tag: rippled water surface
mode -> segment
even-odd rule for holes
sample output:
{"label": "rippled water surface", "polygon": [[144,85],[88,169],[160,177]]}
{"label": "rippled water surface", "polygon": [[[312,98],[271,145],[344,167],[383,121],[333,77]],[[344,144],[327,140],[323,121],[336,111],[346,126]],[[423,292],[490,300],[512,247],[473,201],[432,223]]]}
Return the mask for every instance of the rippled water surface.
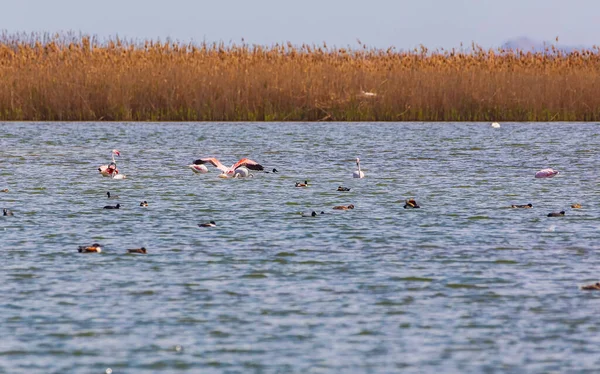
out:
{"label": "rippled water surface", "polygon": [[[581,284],[598,281],[600,224],[600,126],[596,124],[504,124],[497,130],[486,124],[253,124],[95,123],[69,124],[1,123],[0,128],[0,190],[1,207],[13,210],[14,217],[0,217],[0,373],[103,373],[110,367],[113,373],[282,373],[499,372],[596,372],[600,365],[600,293],[580,291]],[[220,179],[214,167],[209,174],[195,174],[185,166],[200,156],[215,156],[228,165],[246,156],[280,173],[255,173],[254,179]],[[96,169],[109,161],[111,148],[122,151],[117,163],[126,180],[103,178]],[[534,179],[535,172],[550,166],[562,172],[554,179]],[[79,254],[76,247],[97,242],[103,246],[102,254]],[[352,179],[356,156],[360,157],[365,179]],[[403,210],[403,200],[414,196],[422,209]],[[127,248],[147,247],[149,255],[125,255]],[[354,204],[354,211],[334,211],[332,206]],[[509,209],[509,205],[533,203],[533,209]],[[547,212],[566,210],[565,217],[549,218]],[[316,217],[302,217],[299,212],[325,211]],[[104,205],[121,203],[121,210],[102,210]],[[196,224],[213,220],[216,228],[200,228]],[[309,188],[294,188],[295,182],[307,180]],[[107,200],[106,191],[120,196],[119,200]],[[350,192],[335,191],[340,184],[351,188]],[[583,209],[570,209],[572,203],[582,203]],[[141,200],[148,200],[149,208],[138,207]]]}

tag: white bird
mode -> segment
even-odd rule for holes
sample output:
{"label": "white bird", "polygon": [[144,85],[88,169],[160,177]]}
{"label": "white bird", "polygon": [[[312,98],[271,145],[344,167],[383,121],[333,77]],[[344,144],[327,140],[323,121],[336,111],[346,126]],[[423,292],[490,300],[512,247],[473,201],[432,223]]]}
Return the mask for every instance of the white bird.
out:
{"label": "white bird", "polygon": [[356,160],[358,170],[354,171],[353,173],[353,177],[356,178],[364,178],[364,173],[361,171],[360,166],[360,161],[358,157]]}
{"label": "white bird", "polygon": [[[244,176],[250,175],[248,170],[256,170],[260,171],[265,170],[263,166],[256,162],[247,158],[243,158],[234,164],[229,168],[225,167],[218,159],[214,158],[202,158],[195,161],[194,162],[195,165],[200,165],[209,163],[216,167],[223,172],[219,177],[229,177],[242,176],[246,173],[249,174]],[[242,168],[239,173],[236,174],[236,170],[242,167],[246,168],[245,172]]]}
{"label": "white bird", "polygon": [[251,173],[250,172],[248,168],[244,166],[241,166],[236,169],[235,169],[234,173],[233,178],[238,178],[253,177],[255,176]]}
{"label": "white bird", "polygon": [[499,128],[502,126],[497,122],[493,122],[491,125],[492,128]]}
{"label": "white bird", "polygon": [[201,165],[192,164],[187,166],[190,168],[191,168],[194,173],[208,173],[208,169],[205,165],[199,164]]}

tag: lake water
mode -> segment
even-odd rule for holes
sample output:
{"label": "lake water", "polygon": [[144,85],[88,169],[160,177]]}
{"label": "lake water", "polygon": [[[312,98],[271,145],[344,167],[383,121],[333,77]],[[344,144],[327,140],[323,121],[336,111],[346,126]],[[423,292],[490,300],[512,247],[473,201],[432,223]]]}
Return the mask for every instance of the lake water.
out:
{"label": "lake water", "polygon": [[[580,285],[600,280],[600,175],[600,126],[596,124],[504,124],[497,130],[484,123],[271,124],[121,123],[0,123],[0,190],[1,207],[13,210],[14,217],[0,217],[0,372],[9,373],[117,373],[371,373],[594,372],[600,367],[600,293],[579,290]],[[215,167],[207,174],[195,174],[185,166],[201,156],[215,156],[228,165],[246,156],[280,173],[259,173],[248,179],[220,179]],[[120,149],[119,168],[127,180],[103,178],[96,169],[109,161],[112,148]],[[104,246],[102,254],[79,254],[76,247],[97,242]],[[535,172],[550,166],[562,173],[553,179],[534,179]],[[352,179],[356,156],[360,157],[365,179]],[[404,210],[404,200],[414,196],[422,209]],[[148,256],[125,254],[127,248],[147,247]],[[354,211],[334,211],[332,206],[354,204]],[[533,209],[509,209],[509,205],[533,203]],[[548,212],[566,210],[565,217],[548,218]],[[196,224],[213,220],[216,228],[199,228]],[[103,205],[121,203],[120,210],[102,210]],[[316,217],[302,217],[299,212],[327,212]],[[293,187],[308,179],[309,188]],[[335,191],[341,185],[351,188],[350,192]],[[106,191],[121,197],[108,201]],[[583,209],[570,209],[572,203],[582,203]],[[148,200],[149,208],[138,207],[141,200]]]}

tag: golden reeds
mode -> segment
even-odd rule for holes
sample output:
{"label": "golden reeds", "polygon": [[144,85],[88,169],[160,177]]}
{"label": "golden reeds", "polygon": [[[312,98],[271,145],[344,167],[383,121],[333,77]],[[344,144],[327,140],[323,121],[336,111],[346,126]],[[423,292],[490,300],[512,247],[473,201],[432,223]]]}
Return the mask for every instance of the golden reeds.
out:
{"label": "golden reeds", "polygon": [[404,52],[366,48],[350,49],[308,45],[275,45],[270,47],[216,43],[126,42],[116,39],[101,43],[87,36],[9,35],[0,36],[0,120],[89,121],[308,121],[327,120],[350,121],[600,121],[600,51],[596,49],[565,53],[552,47],[539,53],[504,50],[486,50],[473,46],[468,52],[420,49]]}

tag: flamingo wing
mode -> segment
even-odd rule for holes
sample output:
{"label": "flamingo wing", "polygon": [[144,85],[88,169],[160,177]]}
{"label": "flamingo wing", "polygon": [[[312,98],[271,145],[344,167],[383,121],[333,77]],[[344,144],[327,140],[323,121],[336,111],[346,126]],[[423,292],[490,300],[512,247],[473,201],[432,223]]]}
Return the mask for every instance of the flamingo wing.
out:
{"label": "flamingo wing", "polygon": [[209,163],[216,167],[223,172],[227,172],[228,168],[221,163],[218,159],[214,158],[201,158],[194,161],[194,164],[198,165],[205,164]]}
{"label": "flamingo wing", "polygon": [[247,158],[243,158],[233,165],[232,168],[234,170],[241,166],[245,166],[247,168],[251,170],[261,171],[264,170],[264,167],[255,161],[251,160]]}

